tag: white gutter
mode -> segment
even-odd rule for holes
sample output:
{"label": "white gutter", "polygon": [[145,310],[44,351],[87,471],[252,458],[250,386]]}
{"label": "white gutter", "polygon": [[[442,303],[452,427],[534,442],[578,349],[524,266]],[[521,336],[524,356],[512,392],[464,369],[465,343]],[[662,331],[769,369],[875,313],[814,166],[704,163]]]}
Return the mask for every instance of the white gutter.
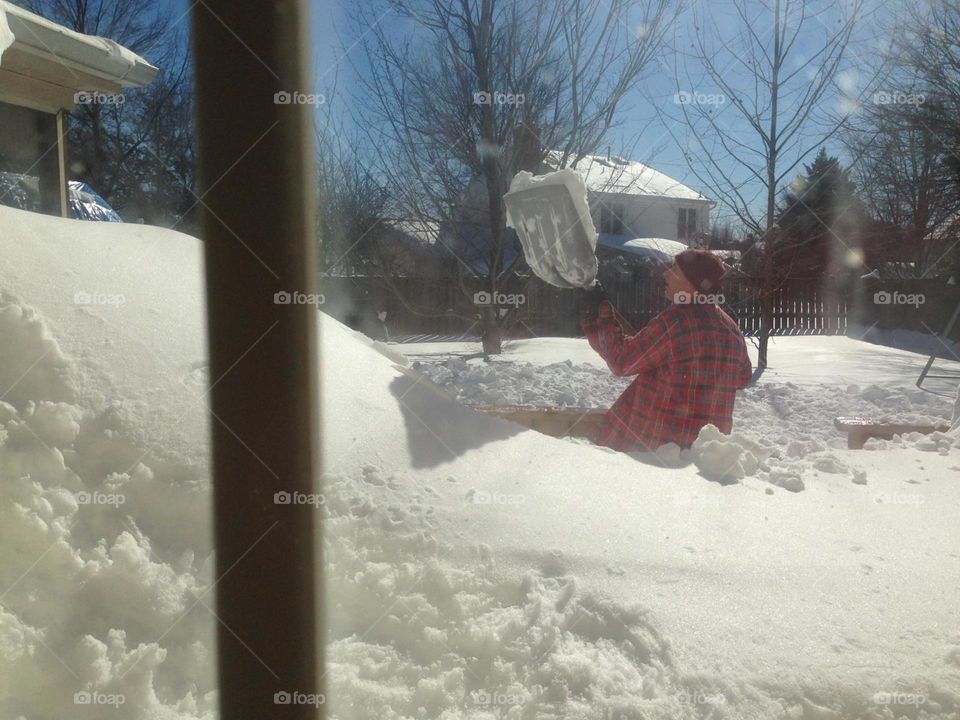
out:
{"label": "white gutter", "polygon": [[150,83],[158,69],[128,49],[109,39],[76,32],[13,5],[4,0],[0,0],[0,54],[9,47],[59,63],[69,70],[75,70],[107,80],[125,87],[142,87]]}
{"label": "white gutter", "polygon": [[689,205],[693,204],[708,205],[712,208],[716,206],[716,201],[714,201],[702,196],[696,198],[665,194],[658,194],[651,192],[623,192],[615,189],[593,190],[588,187],[588,192],[594,195],[609,196],[616,198],[620,201],[625,201],[626,198],[649,199],[654,199],[666,201],[672,205]]}
{"label": "white gutter", "polygon": [[6,13],[2,11],[4,2],[0,1],[0,60],[2,60],[3,53],[9,46],[13,44],[15,37],[10,29],[6,17]]}

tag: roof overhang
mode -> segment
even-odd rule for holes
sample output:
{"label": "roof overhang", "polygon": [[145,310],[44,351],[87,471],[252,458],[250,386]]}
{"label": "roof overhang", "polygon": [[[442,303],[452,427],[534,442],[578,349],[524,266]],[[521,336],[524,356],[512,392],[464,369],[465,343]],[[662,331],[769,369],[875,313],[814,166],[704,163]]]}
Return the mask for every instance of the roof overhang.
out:
{"label": "roof overhang", "polygon": [[610,188],[602,190],[592,190],[588,188],[589,194],[599,196],[608,196],[622,200],[626,199],[647,200],[655,200],[679,206],[688,206],[693,204],[702,205],[708,205],[712,208],[716,205],[715,201],[702,197],[695,198],[677,197],[678,196],[641,192],[630,192],[622,189]]}
{"label": "roof overhang", "polygon": [[75,105],[74,95],[79,92],[119,93],[126,87],[143,87],[152,81],[158,69],[133,52],[109,39],[78,33],[39,16],[0,0],[0,101],[54,113],[61,109],[72,110]]}
{"label": "roof overhang", "polygon": [[[623,197],[654,198],[671,201],[679,205],[693,202],[709,204],[713,208],[717,203],[697,191],[646,164],[619,157],[605,157],[587,154],[579,157],[575,169],[583,178],[589,192],[596,194],[607,194]],[[553,150],[547,152],[542,164],[551,169],[558,169],[564,154],[559,151]],[[652,184],[665,186],[659,189],[648,187]],[[599,171],[594,170],[595,166],[601,166]]]}

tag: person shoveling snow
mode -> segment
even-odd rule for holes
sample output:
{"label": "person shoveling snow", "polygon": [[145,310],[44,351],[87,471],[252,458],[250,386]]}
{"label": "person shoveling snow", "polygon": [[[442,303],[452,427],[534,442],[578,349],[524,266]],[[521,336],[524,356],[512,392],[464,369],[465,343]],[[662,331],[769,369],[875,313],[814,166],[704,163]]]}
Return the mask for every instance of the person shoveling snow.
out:
{"label": "person shoveling snow", "polygon": [[575,171],[566,169],[538,177],[518,172],[506,196],[507,224],[516,230],[530,268],[541,280],[558,287],[581,288],[582,327],[591,346],[602,356],[615,376],[638,376],[606,414],[596,430],[590,433],[595,443],[625,451],[652,451],[669,442],[688,448],[708,423],[727,434],[731,431],[735,393],[751,379],[752,369],[743,337],[736,323],[714,302],[721,290],[726,268],[721,260],[707,251],[688,249],[678,254],[664,274],[667,296],[674,304],[636,334],[611,306],[596,278],[598,268],[595,253],[598,236],[588,209],[586,186]]}
{"label": "person shoveling snow", "polygon": [[723,433],[730,434],[736,391],[747,386],[753,373],[745,341],[736,323],[714,301],[721,292],[725,268],[721,260],[705,250],[690,249],[679,254],[664,272],[666,296],[674,302],[669,308],[652,319],[640,332],[633,332],[612,306],[599,284],[581,291],[581,325],[592,348],[599,353],[615,376],[638,376],[608,411],[594,438],[595,443],[624,451],[652,451],[669,442],[688,448],[707,424],[714,425]]}

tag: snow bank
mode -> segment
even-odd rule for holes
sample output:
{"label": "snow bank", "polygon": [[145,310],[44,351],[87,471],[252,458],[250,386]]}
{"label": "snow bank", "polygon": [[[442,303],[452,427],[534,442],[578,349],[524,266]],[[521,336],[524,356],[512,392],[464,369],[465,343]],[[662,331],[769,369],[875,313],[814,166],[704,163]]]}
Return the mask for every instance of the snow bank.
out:
{"label": "snow bank", "polygon": [[960,386],[958,386],[956,399],[955,399],[952,413],[951,426],[951,431],[957,431],[960,427]]}
{"label": "snow bank", "polygon": [[[666,468],[606,450],[558,441],[467,409],[392,357],[329,318],[320,315],[323,363],[325,572],[329,595],[329,711],[337,718],[772,718],[956,718],[960,661],[956,516],[958,451],[950,436],[908,439],[863,451],[856,459],[869,484],[825,472],[802,493],[783,492],[752,475],[729,487],[705,480],[692,462]],[[24,377],[8,372],[0,414],[0,718],[106,718],[136,719],[213,718],[215,698],[211,577],[203,390],[206,382],[198,243],[175,232],[58,220],[0,207],[0,349]],[[852,466],[849,451],[831,451]]]}
{"label": "snow bank", "polygon": [[328,534],[326,562],[330,564],[331,621],[336,639],[330,647],[330,682],[340,717],[459,717],[482,718],[516,715],[522,708],[538,708],[538,717],[596,717],[598,704],[627,711],[647,688],[657,688],[661,710],[671,706],[678,717],[683,714],[679,694],[662,687],[670,675],[668,646],[639,608],[625,609],[578,586],[577,579],[564,573],[526,572],[519,581],[503,579],[488,546],[477,545],[470,560],[451,564],[448,543],[438,539],[448,523],[431,511],[436,495],[409,478],[366,469],[367,482],[392,488],[385,493],[368,492],[346,477],[330,477],[327,482]]}
{"label": "snow bank", "polygon": [[[419,373],[397,374],[381,357],[359,352],[328,357],[328,411],[344,429],[365,421],[379,428],[377,436],[334,432],[325,439],[333,501],[328,504],[330,576],[344,579],[334,597],[331,676],[346,702],[363,716],[525,717],[788,717],[883,718],[885,697],[915,700],[929,716],[946,718],[958,710],[957,665],[950,659],[959,642],[952,594],[960,587],[960,575],[947,558],[959,545],[949,504],[958,496],[956,447],[943,454],[890,446],[861,453],[855,464],[845,448],[810,456],[806,491],[766,443],[747,437],[709,436],[687,457],[639,458],[555,440],[464,410]],[[362,379],[355,402],[337,394],[336,378],[348,370]],[[703,479],[705,474],[727,477],[732,454],[741,463],[739,484],[726,487]],[[469,363],[492,378],[491,367],[524,384],[530,381],[501,361]],[[342,328],[328,321],[323,328],[324,346],[347,347]],[[384,386],[399,406],[382,402]],[[464,371],[458,360],[444,371]],[[516,355],[532,358],[525,345]]]}
{"label": "snow bank", "polygon": [[191,382],[191,367],[204,356],[197,242],[176,233],[133,225],[114,232],[102,225],[44,217],[0,207],[0,389],[0,589],[0,716],[14,718],[213,718],[215,708],[212,619],[196,602],[210,587],[209,503],[205,465],[205,423],[193,393],[201,394],[202,382]]}

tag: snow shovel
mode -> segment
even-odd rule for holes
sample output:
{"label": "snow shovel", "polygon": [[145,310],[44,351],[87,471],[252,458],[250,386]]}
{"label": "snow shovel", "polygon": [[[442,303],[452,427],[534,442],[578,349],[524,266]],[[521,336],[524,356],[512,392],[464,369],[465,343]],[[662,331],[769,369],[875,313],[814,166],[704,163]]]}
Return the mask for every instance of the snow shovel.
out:
{"label": "snow shovel", "polygon": [[534,273],[548,284],[563,288],[584,288],[594,285],[598,269],[596,254],[597,234],[589,212],[586,188],[580,176],[573,169],[565,169],[542,176],[534,176],[527,172],[519,172],[511,183],[510,190],[504,197],[508,226],[516,230],[527,262]]}

